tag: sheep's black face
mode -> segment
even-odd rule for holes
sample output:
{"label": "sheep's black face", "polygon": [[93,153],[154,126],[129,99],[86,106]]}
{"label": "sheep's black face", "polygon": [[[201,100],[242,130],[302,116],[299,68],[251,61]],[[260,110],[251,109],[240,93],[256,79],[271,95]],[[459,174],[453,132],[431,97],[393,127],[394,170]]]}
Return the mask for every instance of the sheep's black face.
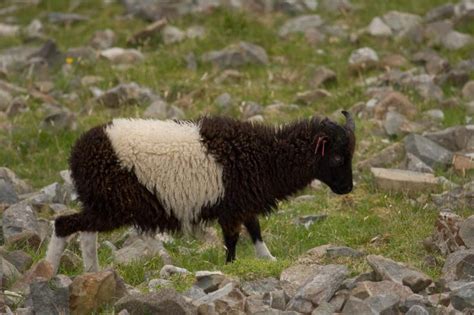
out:
{"label": "sheep's black face", "polygon": [[322,122],[315,139],[314,144],[314,153],[318,162],[316,168],[316,177],[329,186],[334,193],[339,194],[346,194],[352,191],[353,187],[352,164],[352,159],[355,147],[354,124],[350,115],[346,112],[347,122],[345,126],[341,126],[328,120]]}

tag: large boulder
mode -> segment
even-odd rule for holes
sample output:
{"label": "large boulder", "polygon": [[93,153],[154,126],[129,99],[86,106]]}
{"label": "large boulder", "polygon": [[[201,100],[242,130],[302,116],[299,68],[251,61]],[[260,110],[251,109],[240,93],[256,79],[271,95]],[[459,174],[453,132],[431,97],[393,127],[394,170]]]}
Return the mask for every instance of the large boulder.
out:
{"label": "large boulder", "polygon": [[40,245],[41,241],[38,222],[35,211],[32,206],[26,203],[18,203],[11,206],[5,210],[2,217],[3,229],[3,235],[6,243],[13,244],[20,242],[25,241],[34,247],[38,247]]}
{"label": "large boulder", "polygon": [[452,152],[443,147],[429,139],[420,135],[415,134],[411,134],[404,139],[405,146],[406,152],[411,153],[419,158],[424,162],[431,167],[439,166],[443,166],[445,167],[450,165],[452,161],[453,156]]}

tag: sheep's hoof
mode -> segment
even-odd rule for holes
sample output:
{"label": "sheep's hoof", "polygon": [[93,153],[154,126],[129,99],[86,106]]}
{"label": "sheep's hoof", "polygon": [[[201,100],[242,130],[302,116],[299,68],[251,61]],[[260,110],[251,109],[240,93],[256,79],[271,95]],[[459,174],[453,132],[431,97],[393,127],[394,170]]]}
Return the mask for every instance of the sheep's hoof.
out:
{"label": "sheep's hoof", "polygon": [[258,258],[263,260],[276,261],[277,261],[276,257],[270,255],[268,256],[259,256]]}

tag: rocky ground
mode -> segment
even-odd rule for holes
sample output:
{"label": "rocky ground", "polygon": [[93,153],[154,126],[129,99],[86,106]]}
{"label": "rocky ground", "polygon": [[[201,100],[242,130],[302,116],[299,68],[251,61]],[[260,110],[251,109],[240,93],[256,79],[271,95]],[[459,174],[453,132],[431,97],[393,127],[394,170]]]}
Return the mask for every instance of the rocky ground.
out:
{"label": "rocky ground", "polygon": [[[333,314],[469,314],[474,311],[474,73],[474,1],[466,0],[450,3],[439,0],[396,1],[318,0],[196,0],[163,1],[143,0],[5,0],[0,3],[0,207],[2,230],[0,234],[0,312],[10,314]],[[140,237],[132,228],[99,236],[99,257],[103,272],[83,274],[77,238],[73,238],[61,260],[59,275],[53,277],[50,265],[42,260],[55,216],[80,209],[67,168],[68,151],[81,132],[115,117],[193,118],[206,113],[228,115],[255,122],[280,123],[317,114],[341,120],[340,109],[350,110],[356,117],[358,143],[354,163],[355,191],[340,198],[316,180],[301,195],[281,203],[279,212],[262,221],[264,236],[277,262],[255,260],[248,236],[239,243],[237,262],[224,265],[224,250],[217,230],[211,227],[202,239],[160,233],[153,239]]]}

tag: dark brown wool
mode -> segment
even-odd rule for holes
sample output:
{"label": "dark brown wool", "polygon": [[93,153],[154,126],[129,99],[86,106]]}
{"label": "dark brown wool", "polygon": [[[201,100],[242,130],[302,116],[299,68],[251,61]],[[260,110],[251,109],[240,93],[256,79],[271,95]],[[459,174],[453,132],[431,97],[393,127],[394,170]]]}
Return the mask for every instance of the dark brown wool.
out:
{"label": "dark brown wool", "polygon": [[[329,120],[312,119],[299,121],[280,128],[240,121],[223,117],[205,117],[199,120],[202,142],[218,163],[223,166],[223,180],[225,188],[225,195],[218,203],[202,209],[200,219],[205,222],[217,220],[222,227],[226,246],[228,250],[227,262],[235,259],[235,248],[242,223],[248,229],[254,242],[262,239],[257,215],[270,213],[277,205],[278,201],[286,198],[303,188],[316,178],[327,184],[336,193],[343,194],[352,191],[352,171],[351,164],[355,143],[354,132]],[[77,214],[60,217],[56,220],[55,227],[57,236],[66,236],[78,231],[106,231],[127,225],[133,225],[143,231],[179,231],[181,223],[173,216],[168,216],[157,197],[140,184],[135,175],[121,167],[120,163],[104,130],[105,126],[100,126],[90,130],[79,139],[73,148],[70,160],[70,168],[79,198],[83,205],[83,211]],[[326,141],[323,151],[316,147],[321,137]]]}

